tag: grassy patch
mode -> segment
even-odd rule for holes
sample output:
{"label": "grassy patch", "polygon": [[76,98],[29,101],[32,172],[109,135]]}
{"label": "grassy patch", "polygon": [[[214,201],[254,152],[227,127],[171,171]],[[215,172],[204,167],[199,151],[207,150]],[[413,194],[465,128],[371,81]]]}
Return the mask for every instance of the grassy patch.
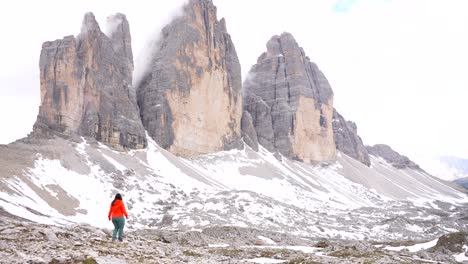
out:
{"label": "grassy patch", "polygon": [[98,264],[96,260],[94,258],[88,257],[81,262],[84,264]]}
{"label": "grassy patch", "polygon": [[349,248],[347,248],[340,250],[335,251],[329,254],[329,256],[337,257],[342,258],[348,258],[352,257],[359,258],[368,258],[375,257],[376,254],[374,253],[361,252],[357,250],[353,247]]}
{"label": "grassy patch", "polygon": [[325,248],[329,246],[330,245],[328,241],[323,240],[318,242],[313,246],[316,247],[321,248]]}
{"label": "grassy patch", "polygon": [[237,257],[242,255],[243,250],[239,249],[221,248],[220,249],[210,250],[210,254],[218,254],[229,257]]}
{"label": "grassy patch", "polygon": [[277,254],[277,252],[272,251],[268,251],[269,250],[265,251],[261,251],[260,253],[260,257],[267,258],[271,258]]}
{"label": "grassy patch", "polygon": [[285,249],[277,249],[273,250],[262,250],[260,253],[260,257],[269,258],[274,258],[272,259],[278,258],[282,259],[285,258],[289,258],[291,255],[292,251]]}
{"label": "grassy patch", "polygon": [[184,250],[183,253],[186,256],[197,257],[201,257],[202,255],[196,252],[189,250]]}

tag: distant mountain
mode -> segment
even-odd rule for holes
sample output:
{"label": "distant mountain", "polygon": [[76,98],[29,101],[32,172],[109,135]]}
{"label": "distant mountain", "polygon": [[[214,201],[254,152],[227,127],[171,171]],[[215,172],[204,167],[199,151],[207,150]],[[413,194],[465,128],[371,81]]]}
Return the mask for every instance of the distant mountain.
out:
{"label": "distant mountain", "polygon": [[453,176],[453,178],[457,178],[454,182],[463,186],[468,189],[468,159],[466,159],[450,156],[444,156],[440,158],[441,163],[447,167],[451,172]]}
{"label": "distant mountain", "polygon": [[468,159],[466,159],[450,156],[444,156],[440,158],[440,161],[444,164],[449,168],[454,169],[460,176],[464,176],[468,177]]}
{"label": "distant mountain", "polygon": [[461,178],[454,181],[454,182],[463,186],[466,188],[468,188],[468,177],[464,177],[466,178]]}

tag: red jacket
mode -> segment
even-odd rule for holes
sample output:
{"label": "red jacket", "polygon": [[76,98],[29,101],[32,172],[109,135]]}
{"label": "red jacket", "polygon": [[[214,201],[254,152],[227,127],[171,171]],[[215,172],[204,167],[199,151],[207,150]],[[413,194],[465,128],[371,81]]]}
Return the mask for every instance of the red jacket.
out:
{"label": "red jacket", "polygon": [[112,205],[111,203],[111,205],[108,216],[109,220],[112,218],[115,218],[125,216],[128,220],[128,215],[125,208],[124,204],[122,200],[115,200],[114,204]]}

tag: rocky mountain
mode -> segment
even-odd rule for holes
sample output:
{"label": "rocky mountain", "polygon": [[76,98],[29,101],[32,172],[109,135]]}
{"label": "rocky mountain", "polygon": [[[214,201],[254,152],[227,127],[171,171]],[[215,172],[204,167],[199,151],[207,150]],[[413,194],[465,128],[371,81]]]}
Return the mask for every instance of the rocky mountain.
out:
{"label": "rocky mountain", "polygon": [[420,167],[416,163],[412,161],[407,157],[398,153],[398,152],[394,151],[390,146],[383,144],[377,144],[373,146],[366,146],[368,153],[375,156],[381,157],[387,161],[389,163],[396,168],[401,169],[409,168],[412,169],[420,170]]}
{"label": "rocky mountain", "polygon": [[252,67],[244,84],[244,109],[250,114],[257,136],[259,144],[271,151],[277,151],[287,157],[307,162],[331,161],[335,158],[336,150],[333,135],[332,121],[333,115],[333,92],[326,78],[316,65],[312,63],[290,33],[284,33],[279,36],[273,36],[267,43],[267,50],[258,58],[257,63]]}
{"label": "rocky mountain", "polygon": [[466,178],[461,178],[453,181],[453,182],[462,186],[468,189],[468,177],[464,177]]}
{"label": "rocky mountain", "polygon": [[[159,42],[152,54],[152,63],[136,89],[132,85],[133,59],[129,24],[122,13],[109,17],[111,31],[104,35],[91,12],[86,14],[80,35],[44,43],[41,54],[41,105],[33,133],[28,137],[7,145],[0,145],[0,261],[11,263],[123,263],[127,262],[200,263],[290,262],[295,263],[317,262],[340,263],[453,262],[464,259],[468,251],[465,232],[468,222],[468,196],[465,190],[454,184],[432,177],[413,162],[385,145],[364,147],[355,123],[348,121],[333,108],[333,92],[326,78],[289,33],[272,37],[267,44],[267,49],[252,68],[242,87],[239,62],[224,20],[217,20],[216,8],[210,0],[189,0],[180,15],[163,28]],[[118,246],[110,243],[107,214],[111,200],[117,192],[122,193],[129,215],[125,239],[130,242]],[[453,238],[458,246],[451,247]]]}
{"label": "rocky mountain", "polygon": [[227,31],[224,19],[218,20],[215,7],[211,0],[190,0],[183,10],[183,14],[174,19],[170,24],[163,28],[160,41],[154,52],[151,68],[144,77],[138,88],[138,98],[143,124],[151,137],[162,147],[178,155],[188,157],[196,155],[210,153],[242,147],[241,136],[242,99],[241,92],[241,73],[239,61],[233,43]]}
{"label": "rocky mountain", "polygon": [[122,149],[129,148],[143,148],[147,145],[144,129],[142,125],[136,100],[136,94],[132,84],[133,60],[131,48],[131,39],[128,22],[123,14],[116,14],[108,19],[116,26],[112,36],[107,36],[101,32],[100,28],[92,13],[87,13],[84,18],[80,34],[76,37],[70,36],[43,44],[39,63],[40,71],[41,103],[37,120],[34,126],[33,135],[38,136],[58,134],[68,136],[84,136],[94,138],[113,147]]}
{"label": "rocky mountain", "polygon": [[370,166],[370,160],[368,151],[364,145],[362,140],[357,133],[357,126],[354,122],[345,120],[343,116],[341,115],[334,108],[333,115],[333,132],[336,148],[349,156],[359,161],[368,166]]}

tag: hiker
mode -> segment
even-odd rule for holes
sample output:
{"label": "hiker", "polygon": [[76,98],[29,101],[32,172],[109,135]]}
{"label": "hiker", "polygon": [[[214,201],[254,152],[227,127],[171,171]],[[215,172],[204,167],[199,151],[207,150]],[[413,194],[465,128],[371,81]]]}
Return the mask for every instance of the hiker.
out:
{"label": "hiker", "polygon": [[125,208],[124,204],[122,200],[122,197],[120,193],[117,193],[114,199],[111,204],[108,216],[109,222],[111,219],[114,226],[114,228],[112,236],[112,241],[115,241],[118,233],[118,239],[121,243],[123,240],[123,230],[125,223],[124,215],[128,220],[128,215]]}

